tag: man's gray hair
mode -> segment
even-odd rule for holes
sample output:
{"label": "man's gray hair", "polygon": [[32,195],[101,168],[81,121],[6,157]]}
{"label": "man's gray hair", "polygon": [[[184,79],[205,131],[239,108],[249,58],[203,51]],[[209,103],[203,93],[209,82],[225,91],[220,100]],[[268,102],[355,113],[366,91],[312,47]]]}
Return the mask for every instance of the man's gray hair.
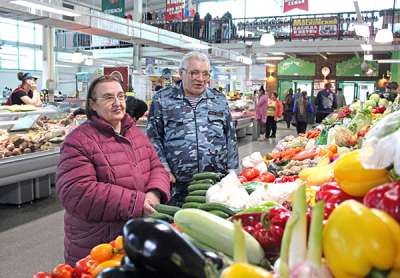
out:
{"label": "man's gray hair", "polygon": [[207,62],[209,70],[210,68],[210,61],[207,55],[203,53],[196,51],[191,51],[193,52],[186,53],[183,57],[180,63],[179,70],[186,69],[189,60],[194,59],[202,61]]}

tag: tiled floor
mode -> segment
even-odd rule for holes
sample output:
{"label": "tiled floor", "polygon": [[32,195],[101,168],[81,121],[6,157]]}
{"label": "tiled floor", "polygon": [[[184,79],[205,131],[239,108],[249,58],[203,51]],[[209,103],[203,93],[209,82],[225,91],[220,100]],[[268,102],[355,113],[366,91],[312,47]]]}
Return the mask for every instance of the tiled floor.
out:
{"label": "tiled floor", "polygon": [[[24,205],[20,208],[12,206],[0,206],[0,247],[0,278],[28,278],[38,271],[49,271],[59,263],[63,261],[63,211],[53,192],[51,197],[46,199],[40,200],[33,203]],[[239,139],[239,156],[242,158],[256,151],[260,151],[263,155],[272,150],[278,140],[283,137],[290,134],[295,134],[293,127],[289,130],[282,125],[278,125],[277,139],[270,139],[262,141],[251,141],[251,136]]]}

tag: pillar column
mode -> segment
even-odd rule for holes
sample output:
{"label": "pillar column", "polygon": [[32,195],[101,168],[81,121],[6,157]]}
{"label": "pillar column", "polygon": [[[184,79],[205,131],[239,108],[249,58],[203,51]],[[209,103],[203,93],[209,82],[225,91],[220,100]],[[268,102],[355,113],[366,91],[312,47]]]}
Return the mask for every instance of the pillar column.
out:
{"label": "pillar column", "polygon": [[49,102],[54,102],[54,91],[56,87],[55,68],[55,53],[54,49],[55,43],[55,30],[53,27],[45,26],[43,28],[43,74],[42,87],[47,89],[49,94]]}

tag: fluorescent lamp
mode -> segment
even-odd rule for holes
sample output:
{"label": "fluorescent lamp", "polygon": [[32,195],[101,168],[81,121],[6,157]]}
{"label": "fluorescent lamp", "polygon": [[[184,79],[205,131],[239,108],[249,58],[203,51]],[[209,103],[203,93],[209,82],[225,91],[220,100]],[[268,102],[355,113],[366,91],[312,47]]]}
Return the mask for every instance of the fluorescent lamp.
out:
{"label": "fluorescent lamp", "polygon": [[274,67],[277,65],[270,63],[266,63],[265,65],[267,66]]}
{"label": "fluorescent lamp", "polygon": [[285,53],[281,52],[270,52],[271,55],[276,55],[280,56],[283,55],[287,55]]}
{"label": "fluorescent lamp", "polygon": [[393,33],[388,29],[382,29],[378,31],[375,38],[375,42],[380,43],[391,43],[393,40]]}
{"label": "fluorescent lamp", "polygon": [[366,24],[356,24],[354,27],[356,35],[366,38],[369,38],[370,34],[370,30],[368,25]]}
{"label": "fluorescent lamp", "polygon": [[266,56],[259,56],[261,57],[256,57],[256,60],[266,60],[270,57]]}
{"label": "fluorescent lamp", "polygon": [[372,51],[372,45],[370,44],[361,44],[361,47],[363,51]]}
{"label": "fluorescent lamp", "polygon": [[381,60],[377,60],[378,63],[400,63],[400,60],[398,59],[385,59]]}
{"label": "fluorescent lamp", "polygon": [[274,34],[269,33],[265,33],[267,34],[263,34],[260,39],[260,45],[267,46],[271,46],[275,44],[275,39],[273,35]]}
{"label": "fluorescent lamp", "polygon": [[70,9],[65,8],[61,7],[52,7],[44,5],[44,3],[40,3],[32,2],[32,0],[28,1],[20,0],[16,0],[14,1],[10,1],[10,3],[21,6],[29,8],[34,9],[45,11],[52,13],[63,15],[67,16],[74,17],[80,16],[80,14],[74,12]]}
{"label": "fluorescent lamp", "polygon": [[56,67],[68,68],[72,68],[72,66],[70,65],[65,65],[57,64]]}
{"label": "fluorescent lamp", "polygon": [[372,61],[373,59],[373,55],[371,54],[367,54],[369,55],[364,55],[364,61]]}
{"label": "fluorescent lamp", "polygon": [[282,60],[285,58],[280,56],[275,56],[273,57],[267,57],[267,60],[270,61],[277,61]]}

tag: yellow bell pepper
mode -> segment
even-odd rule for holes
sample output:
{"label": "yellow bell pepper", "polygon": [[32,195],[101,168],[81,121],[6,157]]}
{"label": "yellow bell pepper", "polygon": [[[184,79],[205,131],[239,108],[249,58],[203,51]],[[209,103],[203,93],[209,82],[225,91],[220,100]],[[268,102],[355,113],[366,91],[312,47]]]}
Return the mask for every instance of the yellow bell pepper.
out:
{"label": "yellow bell pepper", "polygon": [[245,278],[243,277],[250,278],[273,278],[273,275],[269,272],[264,269],[263,268],[248,264],[249,263],[238,262],[225,269],[222,273],[220,277],[223,278]]}
{"label": "yellow bell pepper", "polygon": [[399,242],[400,228],[399,224],[386,213],[370,209],[358,202],[353,200],[348,200],[339,205],[331,214],[324,228],[323,235],[323,249],[327,264],[335,277],[346,278],[352,278],[365,277],[373,268],[381,270],[392,270],[389,277],[398,277],[399,271],[399,265],[400,247]]}
{"label": "yellow bell pepper", "polygon": [[333,177],[333,175],[332,164],[327,164],[329,165],[326,165],[314,167],[303,169],[299,174],[299,178],[304,181],[307,186],[319,186],[327,182],[332,181]]}
{"label": "yellow bell pepper", "polygon": [[348,194],[352,196],[363,196],[372,188],[385,183],[390,180],[389,173],[387,170],[371,170],[363,168],[360,159],[359,151],[352,151],[337,159],[333,168],[334,176],[341,189]]}

